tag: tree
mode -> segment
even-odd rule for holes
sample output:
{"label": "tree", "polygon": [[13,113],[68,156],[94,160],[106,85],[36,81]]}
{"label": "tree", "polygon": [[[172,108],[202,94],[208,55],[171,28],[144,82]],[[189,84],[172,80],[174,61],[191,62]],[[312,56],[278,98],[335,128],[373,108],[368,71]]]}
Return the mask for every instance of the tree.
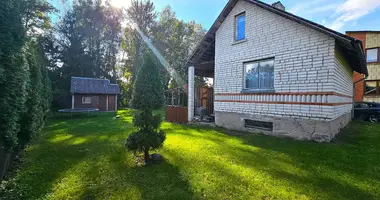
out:
{"label": "tree", "polygon": [[18,1],[5,0],[0,9],[0,146],[7,152],[12,152],[18,143],[17,139],[17,135],[19,128],[20,113],[22,112],[24,103],[25,102],[28,67],[23,54],[23,49],[25,38],[25,30],[22,23],[21,12],[20,6]]}
{"label": "tree", "polygon": [[[0,144],[1,152],[6,152],[5,162],[1,164],[0,180],[5,173],[12,154],[24,146],[29,139],[43,124],[46,112],[49,106],[50,102],[41,103],[42,98],[47,97],[48,91],[49,86],[42,86],[43,77],[42,72],[46,66],[41,62],[44,57],[44,52],[38,50],[36,41],[49,26],[49,20],[48,13],[54,10],[45,0],[4,0],[0,9]],[[48,79],[45,75],[44,83],[49,83]]]}
{"label": "tree", "polygon": [[105,78],[109,79],[114,83],[116,83],[118,76],[116,65],[117,65],[117,58],[122,34],[121,30],[122,10],[110,6],[106,1],[105,5],[102,0],[96,0],[92,1],[84,0],[73,1],[72,8],[67,11],[56,27],[56,31],[51,34],[48,41],[46,41],[46,47],[48,48],[50,68],[50,76],[53,81],[52,85],[54,99],[52,104],[57,108],[67,107],[71,104],[70,97],[70,80],[72,76],[77,76],[97,78]]}
{"label": "tree", "polygon": [[160,74],[158,66],[150,53],[147,53],[145,57],[143,66],[140,69],[134,84],[133,95],[131,102],[133,108],[138,109],[135,114],[133,119],[133,123],[136,129],[127,139],[126,146],[129,150],[137,152],[143,152],[145,161],[147,164],[150,159],[149,151],[161,147],[166,137],[165,132],[159,129],[162,120],[162,116],[152,114],[153,109],[161,108],[164,103],[164,90],[163,81]]}
{"label": "tree", "polygon": [[149,0],[145,1],[139,0],[131,0],[131,6],[126,10],[127,16],[127,20],[130,24],[125,28],[124,37],[124,44],[130,44],[128,45],[122,45],[122,47],[127,54],[127,58],[126,61],[132,61],[131,66],[131,73],[132,77],[131,80],[133,84],[136,79],[136,76],[138,73],[143,54],[147,50],[141,37],[134,28],[138,27],[148,37],[152,37],[154,28],[156,24],[157,13],[155,11],[154,3]]}
{"label": "tree", "polygon": [[18,138],[19,148],[23,148],[29,141],[43,126],[46,118],[47,112],[50,107],[50,82],[46,74],[46,60],[42,46],[39,39],[32,39],[26,44],[27,50],[25,53],[29,69],[29,76],[27,79],[28,81],[26,89],[26,100],[24,108],[21,115],[20,124],[20,130],[18,134]]}
{"label": "tree", "polygon": [[[158,22],[155,28],[154,33],[154,43],[155,45],[166,59],[172,68],[176,71],[178,76],[177,79],[186,80],[187,78],[187,71],[184,65],[186,61],[190,54],[203,37],[205,33],[205,31],[200,24],[197,24],[193,21],[187,22],[177,19],[176,14],[171,8],[170,6],[166,6],[160,13]],[[181,83],[176,83],[174,78],[167,76],[165,81],[166,87],[171,80],[171,85],[176,86],[182,87]]]}

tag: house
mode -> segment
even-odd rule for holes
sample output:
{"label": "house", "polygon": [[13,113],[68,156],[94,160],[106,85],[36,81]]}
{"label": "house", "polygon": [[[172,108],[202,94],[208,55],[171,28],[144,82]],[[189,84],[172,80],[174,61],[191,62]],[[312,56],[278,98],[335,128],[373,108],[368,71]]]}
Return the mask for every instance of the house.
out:
{"label": "house", "polygon": [[366,60],[368,71],[368,77],[365,77],[365,75],[355,72],[354,74],[355,90],[355,96],[354,100],[357,102],[363,101],[376,102],[380,102],[380,31],[347,31],[346,34],[357,39],[361,40],[363,44],[363,48],[365,49]]}
{"label": "house", "polygon": [[111,84],[109,80],[105,79],[92,78],[80,77],[71,77],[71,82],[72,104],[72,109],[77,108],[97,108],[101,111],[113,111],[111,112],[117,111],[117,95],[120,94],[120,89],[118,84]]}
{"label": "house", "polygon": [[262,132],[269,135],[284,136],[302,140],[329,141],[345,126],[350,122],[353,98],[353,71],[368,75],[361,41],[299,17],[287,12],[280,2],[271,5],[255,0],[230,0],[200,43],[189,58],[186,64],[188,68],[188,120],[192,121],[194,117],[194,90],[194,76],[214,78],[214,106],[215,125],[230,129],[243,131]]}

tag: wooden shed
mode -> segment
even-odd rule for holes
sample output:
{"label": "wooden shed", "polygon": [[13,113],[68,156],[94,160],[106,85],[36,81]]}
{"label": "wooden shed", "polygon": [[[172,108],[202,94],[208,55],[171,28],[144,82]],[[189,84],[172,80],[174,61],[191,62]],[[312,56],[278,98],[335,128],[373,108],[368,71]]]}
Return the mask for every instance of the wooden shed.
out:
{"label": "wooden shed", "polygon": [[71,77],[71,82],[72,104],[72,108],[96,108],[100,111],[113,112],[117,111],[117,95],[120,94],[120,88],[118,84],[111,84],[110,80],[104,79],[95,78],[79,77]]}

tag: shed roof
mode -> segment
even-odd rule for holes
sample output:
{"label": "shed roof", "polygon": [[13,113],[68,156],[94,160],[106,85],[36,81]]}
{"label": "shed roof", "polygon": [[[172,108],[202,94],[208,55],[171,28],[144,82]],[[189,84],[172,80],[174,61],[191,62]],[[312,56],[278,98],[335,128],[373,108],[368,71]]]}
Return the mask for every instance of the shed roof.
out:
{"label": "shed roof", "polygon": [[106,79],[90,78],[84,77],[71,77],[71,93],[92,94],[120,94],[120,88],[118,84],[112,84],[111,85],[110,80]]}
{"label": "shed roof", "polygon": [[[367,67],[365,62],[363,49],[361,41],[354,38],[330,29],[318,24],[313,22],[297,16],[285,11],[274,7],[270,5],[257,0],[243,0],[252,4],[284,17],[328,35],[336,39],[338,45],[342,47],[344,56],[351,64],[353,70],[363,74],[368,75]],[[185,66],[187,67],[193,65],[199,65],[203,63],[210,62],[214,61],[215,57],[215,36],[216,32],[236,4],[240,0],[229,0],[229,1],[204,37],[202,41],[198,45],[189,58]]]}

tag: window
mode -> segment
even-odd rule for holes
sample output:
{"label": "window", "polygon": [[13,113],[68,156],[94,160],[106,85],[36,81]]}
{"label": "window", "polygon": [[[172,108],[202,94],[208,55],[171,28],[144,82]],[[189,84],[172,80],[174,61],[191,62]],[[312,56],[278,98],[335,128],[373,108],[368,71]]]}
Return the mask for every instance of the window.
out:
{"label": "window", "polygon": [[236,25],[235,30],[236,30],[235,35],[235,40],[238,41],[245,39],[245,13],[243,13],[241,14],[236,16],[235,19],[235,27]]}
{"label": "window", "polygon": [[268,60],[264,60],[252,62],[248,62],[244,64],[244,89],[273,89],[274,87],[274,59],[266,59]]}
{"label": "window", "polygon": [[91,104],[91,97],[82,97],[82,104]]}
{"label": "window", "polygon": [[245,127],[248,128],[252,128],[264,130],[271,131],[273,130],[273,123],[271,122],[265,122],[253,120],[247,119],[243,120],[245,121]]}
{"label": "window", "polygon": [[380,83],[379,85],[380,81],[380,80],[373,80],[369,81],[365,81],[365,95],[380,95],[380,91],[379,89]]}
{"label": "window", "polygon": [[374,62],[379,62],[379,50],[378,48],[374,48],[372,49],[367,49],[366,52],[366,57],[367,63]]}

